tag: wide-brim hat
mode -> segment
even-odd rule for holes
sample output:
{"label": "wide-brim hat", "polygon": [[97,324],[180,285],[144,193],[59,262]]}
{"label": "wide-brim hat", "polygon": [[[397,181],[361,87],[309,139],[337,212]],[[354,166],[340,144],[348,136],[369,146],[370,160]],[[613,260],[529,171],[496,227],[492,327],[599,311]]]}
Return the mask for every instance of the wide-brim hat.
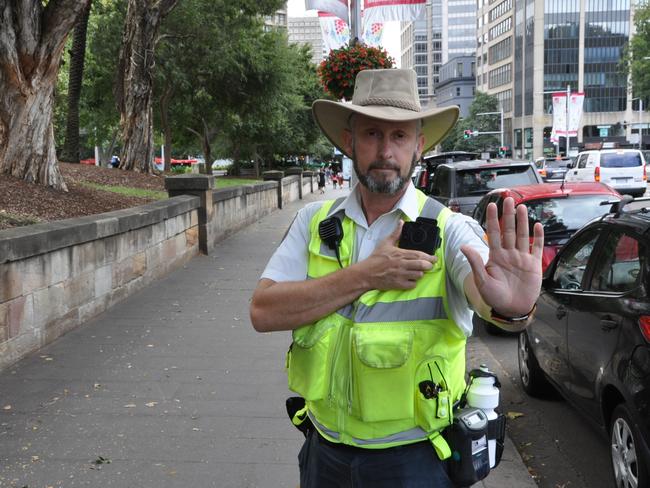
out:
{"label": "wide-brim hat", "polygon": [[422,110],[419,100],[416,73],[411,69],[379,69],[375,70],[363,70],[357,74],[353,97],[351,103],[320,99],[313,102],[312,111],[316,121],[327,138],[348,157],[352,157],[343,147],[343,131],[350,128],[349,123],[350,116],[355,113],[382,120],[399,122],[421,120],[424,139],[423,154],[440,142],[454,126],[459,116],[459,108],[455,106]]}

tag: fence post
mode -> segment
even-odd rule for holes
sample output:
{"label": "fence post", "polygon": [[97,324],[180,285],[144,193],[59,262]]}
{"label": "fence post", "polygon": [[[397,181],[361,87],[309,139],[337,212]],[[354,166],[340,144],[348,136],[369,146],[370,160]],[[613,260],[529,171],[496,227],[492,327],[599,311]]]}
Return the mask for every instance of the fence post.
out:
{"label": "fence post", "polygon": [[215,187],[215,175],[193,174],[184,174],[175,176],[166,176],[164,181],[169,197],[181,195],[194,195],[200,197],[200,206],[198,210],[199,238],[199,250],[204,254],[209,254],[209,240],[208,236],[209,224],[211,222],[213,214],[213,191]]}
{"label": "fence post", "polygon": [[277,181],[278,187],[277,185],[278,199],[278,208],[283,208],[282,197],[282,178],[285,176],[283,171],[272,170],[263,172],[262,176],[264,181]]}

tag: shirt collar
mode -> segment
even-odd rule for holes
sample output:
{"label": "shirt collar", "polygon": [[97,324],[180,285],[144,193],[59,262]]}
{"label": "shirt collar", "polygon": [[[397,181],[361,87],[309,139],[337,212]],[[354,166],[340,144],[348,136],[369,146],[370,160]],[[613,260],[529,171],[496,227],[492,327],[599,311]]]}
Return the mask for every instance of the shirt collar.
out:
{"label": "shirt collar", "polygon": [[[349,194],[335,212],[344,211],[346,216],[351,219],[357,224],[367,228],[367,222],[361,206],[361,196],[358,190],[360,183],[357,183]],[[389,213],[399,211],[411,221],[415,221],[419,214],[417,192],[412,182],[410,180],[404,194]]]}

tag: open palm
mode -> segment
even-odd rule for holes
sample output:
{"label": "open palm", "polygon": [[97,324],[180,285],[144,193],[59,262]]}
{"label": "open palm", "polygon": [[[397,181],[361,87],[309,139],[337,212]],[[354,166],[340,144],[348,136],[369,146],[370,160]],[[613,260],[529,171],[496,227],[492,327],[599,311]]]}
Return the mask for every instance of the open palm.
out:
{"label": "open palm", "polygon": [[484,302],[500,314],[507,317],[515,317],[527,314],[533,307],[541,289],[542,273],[543,230],[541,223],[536,223],[533,230],[534,236],[532,249],[530,243],[527,210],[524,204],[515,209],[513,198],[506,198],[503,205],[503,226],[499,224],[496,205],[490,202],[487,209],[487,232],[489,244],[489,258],[485,266],[477,251],[468,246],[460,248],[467,257],[472,268],[475,283]]}

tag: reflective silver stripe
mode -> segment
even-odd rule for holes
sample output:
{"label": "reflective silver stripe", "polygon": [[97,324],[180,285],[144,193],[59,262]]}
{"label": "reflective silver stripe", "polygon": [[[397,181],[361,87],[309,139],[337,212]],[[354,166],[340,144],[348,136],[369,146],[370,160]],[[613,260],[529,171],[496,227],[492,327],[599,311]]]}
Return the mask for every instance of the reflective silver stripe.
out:
{"label": "reflective silver stripe", "polygon": [[338,208],[343,202],[346,198],[347,197],[340,197],[333,201],[334,202],[328,211],[327,216],[329,217],[335,214]]}
{"label": "reflective silver stripe", "polygon": [[336,254],[335,250],[329,248],[326,243],[321,240],[319,254],[323,256],[327,256],[329,257],[336,258]]}
{"label": "reflective silver stripe", "polygon": [[336,313],[346,318],[347,319],[351,320],[353,316],[354,308],[353,304],[349,304],[339,309]]}
{"label": "reflective silver stripe", "polygon": [[441,203],[434,199],[430,197],[428,197],[424,205],[420,214],[421,217],[436,219],[444,207]]}
{"label": "reflective silver stripe", "polygon": [[336,439],[340,439],[340,434],[338,432],[330,430],[317,421],[314,417],[311,412],[308,411],[308,415],[313,424],[314,424],[319,431],[327,435],[332,438]]}
{"label": "reflective silver stripe", "polygon": [[[370,439],[361,439],[352,437],[354,444],[359,446],[368,445],[375,445],[387,443],[408,442],[422,440],[426,440],[428,437],[425,431],[418,427],[417,427],[380,438]],[[315,419],[311,412],[308,412],[309,417],[318,430],[319,431],[333,439],[340,440],[340,434],[337,432],[329,429],[324,426]]]}
{"label": "reflective silver stripe", "polygon": [[426,320],[447,319],[442,297],[423,297],[411,300],[391,302],[378,302],[372,305],[367,305],[360,303],[357,308],[354,318],[354,323],[393,322],[400,322],[422,320]]}
{"label": "reflective silver stripe", "polygon": [[387,436],[382,438],[372,439],[365,439],[352,438],[355,444],[360,445],[368,445],[398,442],[404,442],[418,440],[424,440],[428,438],[424,430],[418,427],[412,429]]}

